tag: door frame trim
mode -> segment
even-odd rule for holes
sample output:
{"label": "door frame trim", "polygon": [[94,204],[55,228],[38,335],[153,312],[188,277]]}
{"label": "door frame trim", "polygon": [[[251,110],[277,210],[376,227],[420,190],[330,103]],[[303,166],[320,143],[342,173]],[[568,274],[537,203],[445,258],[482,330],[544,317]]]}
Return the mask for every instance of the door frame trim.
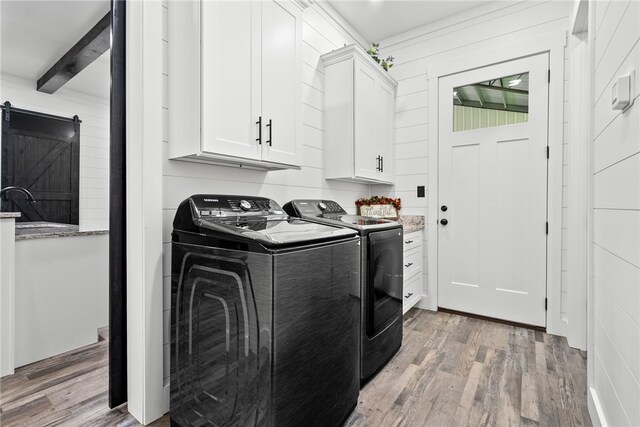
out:
{"label": "door frame trim", "polygon": [[469,55],[464,55],[428,66],[427,73],[429,92],[429,113],[428,168],[431,179],[428,180],[428,197],[427,228],[428,235],[434,237],[428,239],[427,278],[427,292],[419,303],[419,307],[437,311],[438,303],[437,293],[438,285],[438,210],[434,207],[438,206],[438,138],[433,136],[438,136],[438,101],[439,81],[441,77],[541,53],[549,52],[549,65],[551,72],[549,87],[549,101],[548,142],[551,153],[548,166],[548,211],[549,231],[547,243],[547,296],[548,300],[547,323],[547,332],[552,334],[566,336],[566,324],[561,318],[562,215],[562,177],[563,123],[564,97],[550,96],[555,93],[563,93],[564,77],[564,51],[567,41],[567,31],[562,30],[525,40],[518,40],[497,48],[493,48]]}
{"label": "door frame trim", "polygon": [[168,411],[168,385],[164,385],[163,370],[164,358],[163,333],[163,252],[162,201],[163,133],[160,125],[163,121],[162,96],[163,40],[162,27],[163,3],[159,1],[126,1],[126,140],[130,142],[126,146],[126,239],[127,363],[128,375],[127,379],[128,411],[144,426],[159,418]]}

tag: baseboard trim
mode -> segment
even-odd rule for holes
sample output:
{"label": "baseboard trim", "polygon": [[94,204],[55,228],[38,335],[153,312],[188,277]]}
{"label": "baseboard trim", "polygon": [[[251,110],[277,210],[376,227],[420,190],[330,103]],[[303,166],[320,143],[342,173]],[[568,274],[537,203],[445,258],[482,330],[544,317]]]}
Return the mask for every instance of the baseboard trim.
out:
{"label": "baseboard trim", "polygon": [[422,298],[413,306],[415,307],[426,310],[434,311],[438,311],[437,306],[434,306],[434,305],[430,300],[427,295],[423,294]]}
{"label": "baseboard trim", "polygon": [[588,391],[588,410],[591,420],[593,427],[608,427],[608,423],[607,423],[595,389],[589,386]]}

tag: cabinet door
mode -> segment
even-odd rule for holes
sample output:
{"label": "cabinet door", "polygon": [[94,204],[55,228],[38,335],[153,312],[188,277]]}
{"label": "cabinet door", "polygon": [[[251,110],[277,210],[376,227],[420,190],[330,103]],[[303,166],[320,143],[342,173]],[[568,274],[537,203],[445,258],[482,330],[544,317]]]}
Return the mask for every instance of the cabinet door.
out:
{"label": "cabinet door", "polygon": [[258,133],[257,121],[260,114],[260,79],[258,78],[260,71],[260,1],[202,1],[202,31],[201,35],[202,79],[201,137],[202,151],[212,153],[260,160],[261,148],[256,140]]}
{"label": "cabinet door", "polygon": [[356,177],[374,180],[378,178],[378,170],[379,163],[377,159],[381,154],[378,150],[377,126],[375,122],[378,118],[378,114],[376,114],[376,107],[377,79],[374,71],[357,59],[354,63],[354,132],[355,136],[354,141],[355,145],[354,156],[355,169],[354,173]]}
{"label": "cabinet door", "polygon": [[269,0],[262,2],[262,101],[263,131],[263,146],[262,159],[272,162],[295,165],[301,164],[301,151],[302,111],[301,93],[302,89],[301,77],[302,59],[302,22],[301,11],[290,2]]}
{"label": "cabinet door", "polygon": [[376,99],[375,103],[376,111],[376,117],[375,121],[376,127],[376,141],[377,151],[382,157],[382,167],[378,174],[378,179],[387,182],[393,182],[393,172],[394,160],[393,151],[395,112],[395,93],[392,87],[382,80],[378,80],[376,88]]}

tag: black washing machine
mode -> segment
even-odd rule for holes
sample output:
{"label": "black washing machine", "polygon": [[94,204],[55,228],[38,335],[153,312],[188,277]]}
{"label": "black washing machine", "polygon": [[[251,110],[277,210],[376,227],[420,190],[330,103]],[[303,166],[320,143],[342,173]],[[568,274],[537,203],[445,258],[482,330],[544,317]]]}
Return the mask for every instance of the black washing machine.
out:
{"label": "black washing machine", "polygon": [[172,240],[172,278],[170,419],[174,426],[339,426],[346,420],[356,405],[359,392],[360,240],[353,230],[288,217],[279,205],[270,199],[244,196],[194,195],[181,203],[174,218]]}
{"label": "black washing machine", "polygon": [[402,238],[403,234],[401,225],[394,221],[348,214],[338,203],[328,200],[294,200],[284,205],[284,209],[289,215],[312,220],[327,225],[340,226],[357,231],[362,241],[361,252],[361,366],[361,384],[363,385],[389,361],[401,347],[402,337],[403,245]]}

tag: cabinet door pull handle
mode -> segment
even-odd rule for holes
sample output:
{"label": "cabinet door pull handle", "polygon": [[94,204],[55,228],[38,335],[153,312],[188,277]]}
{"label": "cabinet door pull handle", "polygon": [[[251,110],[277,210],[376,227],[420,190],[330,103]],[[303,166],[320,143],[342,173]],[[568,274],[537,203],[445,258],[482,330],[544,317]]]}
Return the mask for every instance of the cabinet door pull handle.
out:
{"label": "cabinet door pull handle", "polygon": [[272,127],[273,129],[272,123],[272,119],[269,119],[269,121],[267,125],[266,125],[269,129],[269,139],[265,142],[269,144],[269,146],[272,146]]}
{"label": "cabinet door pull handle", "polygon": [[260,115],[259,118],[257,122],[256,123],[258,126],[258,138],[256,139],[257,140],[260,146],[262,143],[262,118]]}
{"label": "cabinet door pull handle", "polygon": [[405,299],[409,298],[414,294],[412,293],[408,293],[405,297]]}
{"label": "cabinet door pull handle", "polygon": [[381,162],[380,171],[383,172],[384,170],[384,157],[382,156],[380,156],[381,161],[380,164]]}
{"label": "cabinet door pull handle", "polygon": [[380,171],[380,156],[377,156],[376,159],[376,171]]}
{"label": "cabinet door pull handle", "polygon": [[409,267],[413,265],[413,263],[409,263],[404,265],[406,266],[404,267]]}
{"label": "cabinet door pull handle", "polygon": [[406,243],[404,244],[409,244],[413,243],[413,240],[409,240],[404,242]]}

